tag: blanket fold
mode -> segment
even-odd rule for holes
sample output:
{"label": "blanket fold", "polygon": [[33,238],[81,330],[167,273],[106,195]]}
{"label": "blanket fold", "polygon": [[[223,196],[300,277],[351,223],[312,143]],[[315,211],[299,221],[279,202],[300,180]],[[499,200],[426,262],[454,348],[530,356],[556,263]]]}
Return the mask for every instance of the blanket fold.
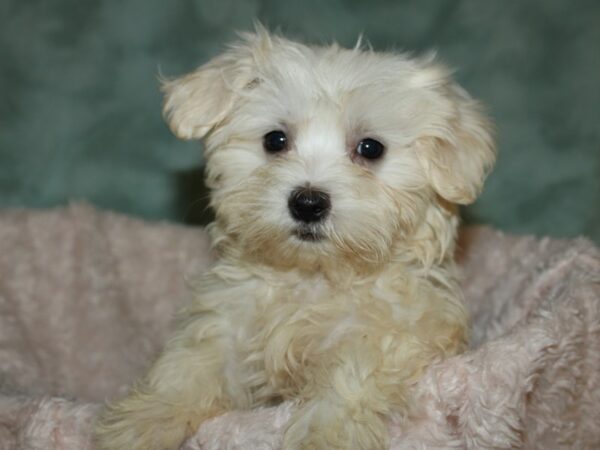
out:
{"label": "blanket fold", "polygon": [[[0,450],[93,450],[90,435],[92,424],[104,401],[122,395],[155,356],[168,333],[175,311],[189,299],[185,278],[206,268],[212,258],[204,230],[138,220],[80,205],[46,211],[7,211],[0,215]],[[508,448],[545,449],[600,448],[600,251],[586,239],[561,240],[508,236],[485,227],[470,227],[461,236],[459,262],[463,272],[463,287],[473,320],[471,350],[431,367],[417,386],[419,409],[407,421],[389,424],[392,449],[489,449]],[[205,422],[181,449],[277,449],[294,404],[285,403],[276,407],[232,412]]]}

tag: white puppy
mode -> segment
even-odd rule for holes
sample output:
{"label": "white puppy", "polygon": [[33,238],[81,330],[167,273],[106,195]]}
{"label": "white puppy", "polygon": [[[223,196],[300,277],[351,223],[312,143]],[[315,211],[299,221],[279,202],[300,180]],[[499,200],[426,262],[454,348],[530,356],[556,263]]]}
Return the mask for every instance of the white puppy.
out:
{"label": "white puppy", "polygon": [[357,48],[309,47],[259,30],[186,77],[165,83],[165,114],[175,135],[185,139],[204,139],[208,183],[216,219],[209,229],[219,260],[195,284],[197,298],[182,314],[180,324],[153,367],[126,398],[107,408],[97,427],[99,448],[109,450],[175,450],[202,421],[231,409],[248,408],[294,398],[299,405],[284,435],[284,449],[383,449],[387,447],[386,418],[409,415],[413,403],[411,388],[429,364],[465,348],[467,320],[453,260],[457,223],[457,204],[471,203],[478,194],[495,154],[488,121],[482,116],[479,105],[451,80],[449,71],[432,60]]}

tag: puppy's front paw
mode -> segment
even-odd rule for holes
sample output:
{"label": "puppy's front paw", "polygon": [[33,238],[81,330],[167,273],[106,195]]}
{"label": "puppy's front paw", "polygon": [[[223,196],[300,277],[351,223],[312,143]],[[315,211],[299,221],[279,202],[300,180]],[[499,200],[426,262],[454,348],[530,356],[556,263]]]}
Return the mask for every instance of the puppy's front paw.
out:
{"label": "puppy's front paw", "polygon": [[177,408],[166,400],[162,402],[134,395],[106,409],[96,425],[95,434],[96,445],[99,450],[175,450],[179,448],[186,436],[194,432],[204,415]]}
{"label": "puppy's front paw", "polygon": [[106,413],[96,429],[96,445],[99,450],[176,450],[180,445],[185,435],[185,429],[179,424],[166,418],[162,421],[156,421],[134,416],[126,416],[118,414]]}
{"label": "puppy's front paw", "polygon": [[380,416],[375,412],[358,408],[335,405],[325,401],[314,400],[306,403],[292,418],[284,436],[283,450],[384,450],[388,448],[388,438],[386,426]]}

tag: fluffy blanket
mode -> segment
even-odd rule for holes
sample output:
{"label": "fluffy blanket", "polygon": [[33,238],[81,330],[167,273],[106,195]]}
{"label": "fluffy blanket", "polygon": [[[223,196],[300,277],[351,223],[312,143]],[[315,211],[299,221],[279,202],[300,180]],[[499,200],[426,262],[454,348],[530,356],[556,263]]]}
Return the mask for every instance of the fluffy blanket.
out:
{"label": "fluffy blanket", "polygon": [[[103,401],[123,394],[160,348],[169,329],[174,311],[187,299],[185,277],[207,266],[211,258],[204,231],[166,224],[152,224],[80,205],[49,211],[9,211],[0,215],[0,449],[91,450],[90,429]],[[584,239],[566,241],[507,236],[485,227],[468,228],[462,235],[460,261],[463,269],[465,294],[473,317],[472,347],[468,352],[431,367],[418,386],[420,411],[407,422],[389,424],[393,449],[473,448],[582,449],[600,448],[600,251]],[[244,412],[238,410],[204,423],[183,449],[276,449],[295,404],[286,403],[276,407]]]}

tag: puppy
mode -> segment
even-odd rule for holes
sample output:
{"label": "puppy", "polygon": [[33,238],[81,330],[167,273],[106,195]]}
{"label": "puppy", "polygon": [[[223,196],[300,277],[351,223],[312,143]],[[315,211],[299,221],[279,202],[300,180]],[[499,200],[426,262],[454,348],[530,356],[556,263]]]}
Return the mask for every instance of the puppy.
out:
{"label": "puppy", "polygon": [[457,224],[457,205],[473,202],[495,157],[489,122],[482,114],[480,106],[450,79],[450,72],[431,57],[418,58],[357,48],[309,47],[268,33],[260,27],[221,55],[187,76],[164,83],[166,117],[174,133],[182,139],[204,139],[208,187],[217,220],[208,228],[219,260],[194,284],[196,299],[182,312],[180,323],[158,360],[127,397],[107,408],[97,426],[98,447],[107,450],[175,450],[204,420],[233,409],[251,408],[289,399],[297,400],[297,408],[283,436],[283,449],[385,449],[389,444],[386,429],[387,419],[402,420],[414,406],[411,389],[428,365],[466,348],[467,319],[453,261]]}

